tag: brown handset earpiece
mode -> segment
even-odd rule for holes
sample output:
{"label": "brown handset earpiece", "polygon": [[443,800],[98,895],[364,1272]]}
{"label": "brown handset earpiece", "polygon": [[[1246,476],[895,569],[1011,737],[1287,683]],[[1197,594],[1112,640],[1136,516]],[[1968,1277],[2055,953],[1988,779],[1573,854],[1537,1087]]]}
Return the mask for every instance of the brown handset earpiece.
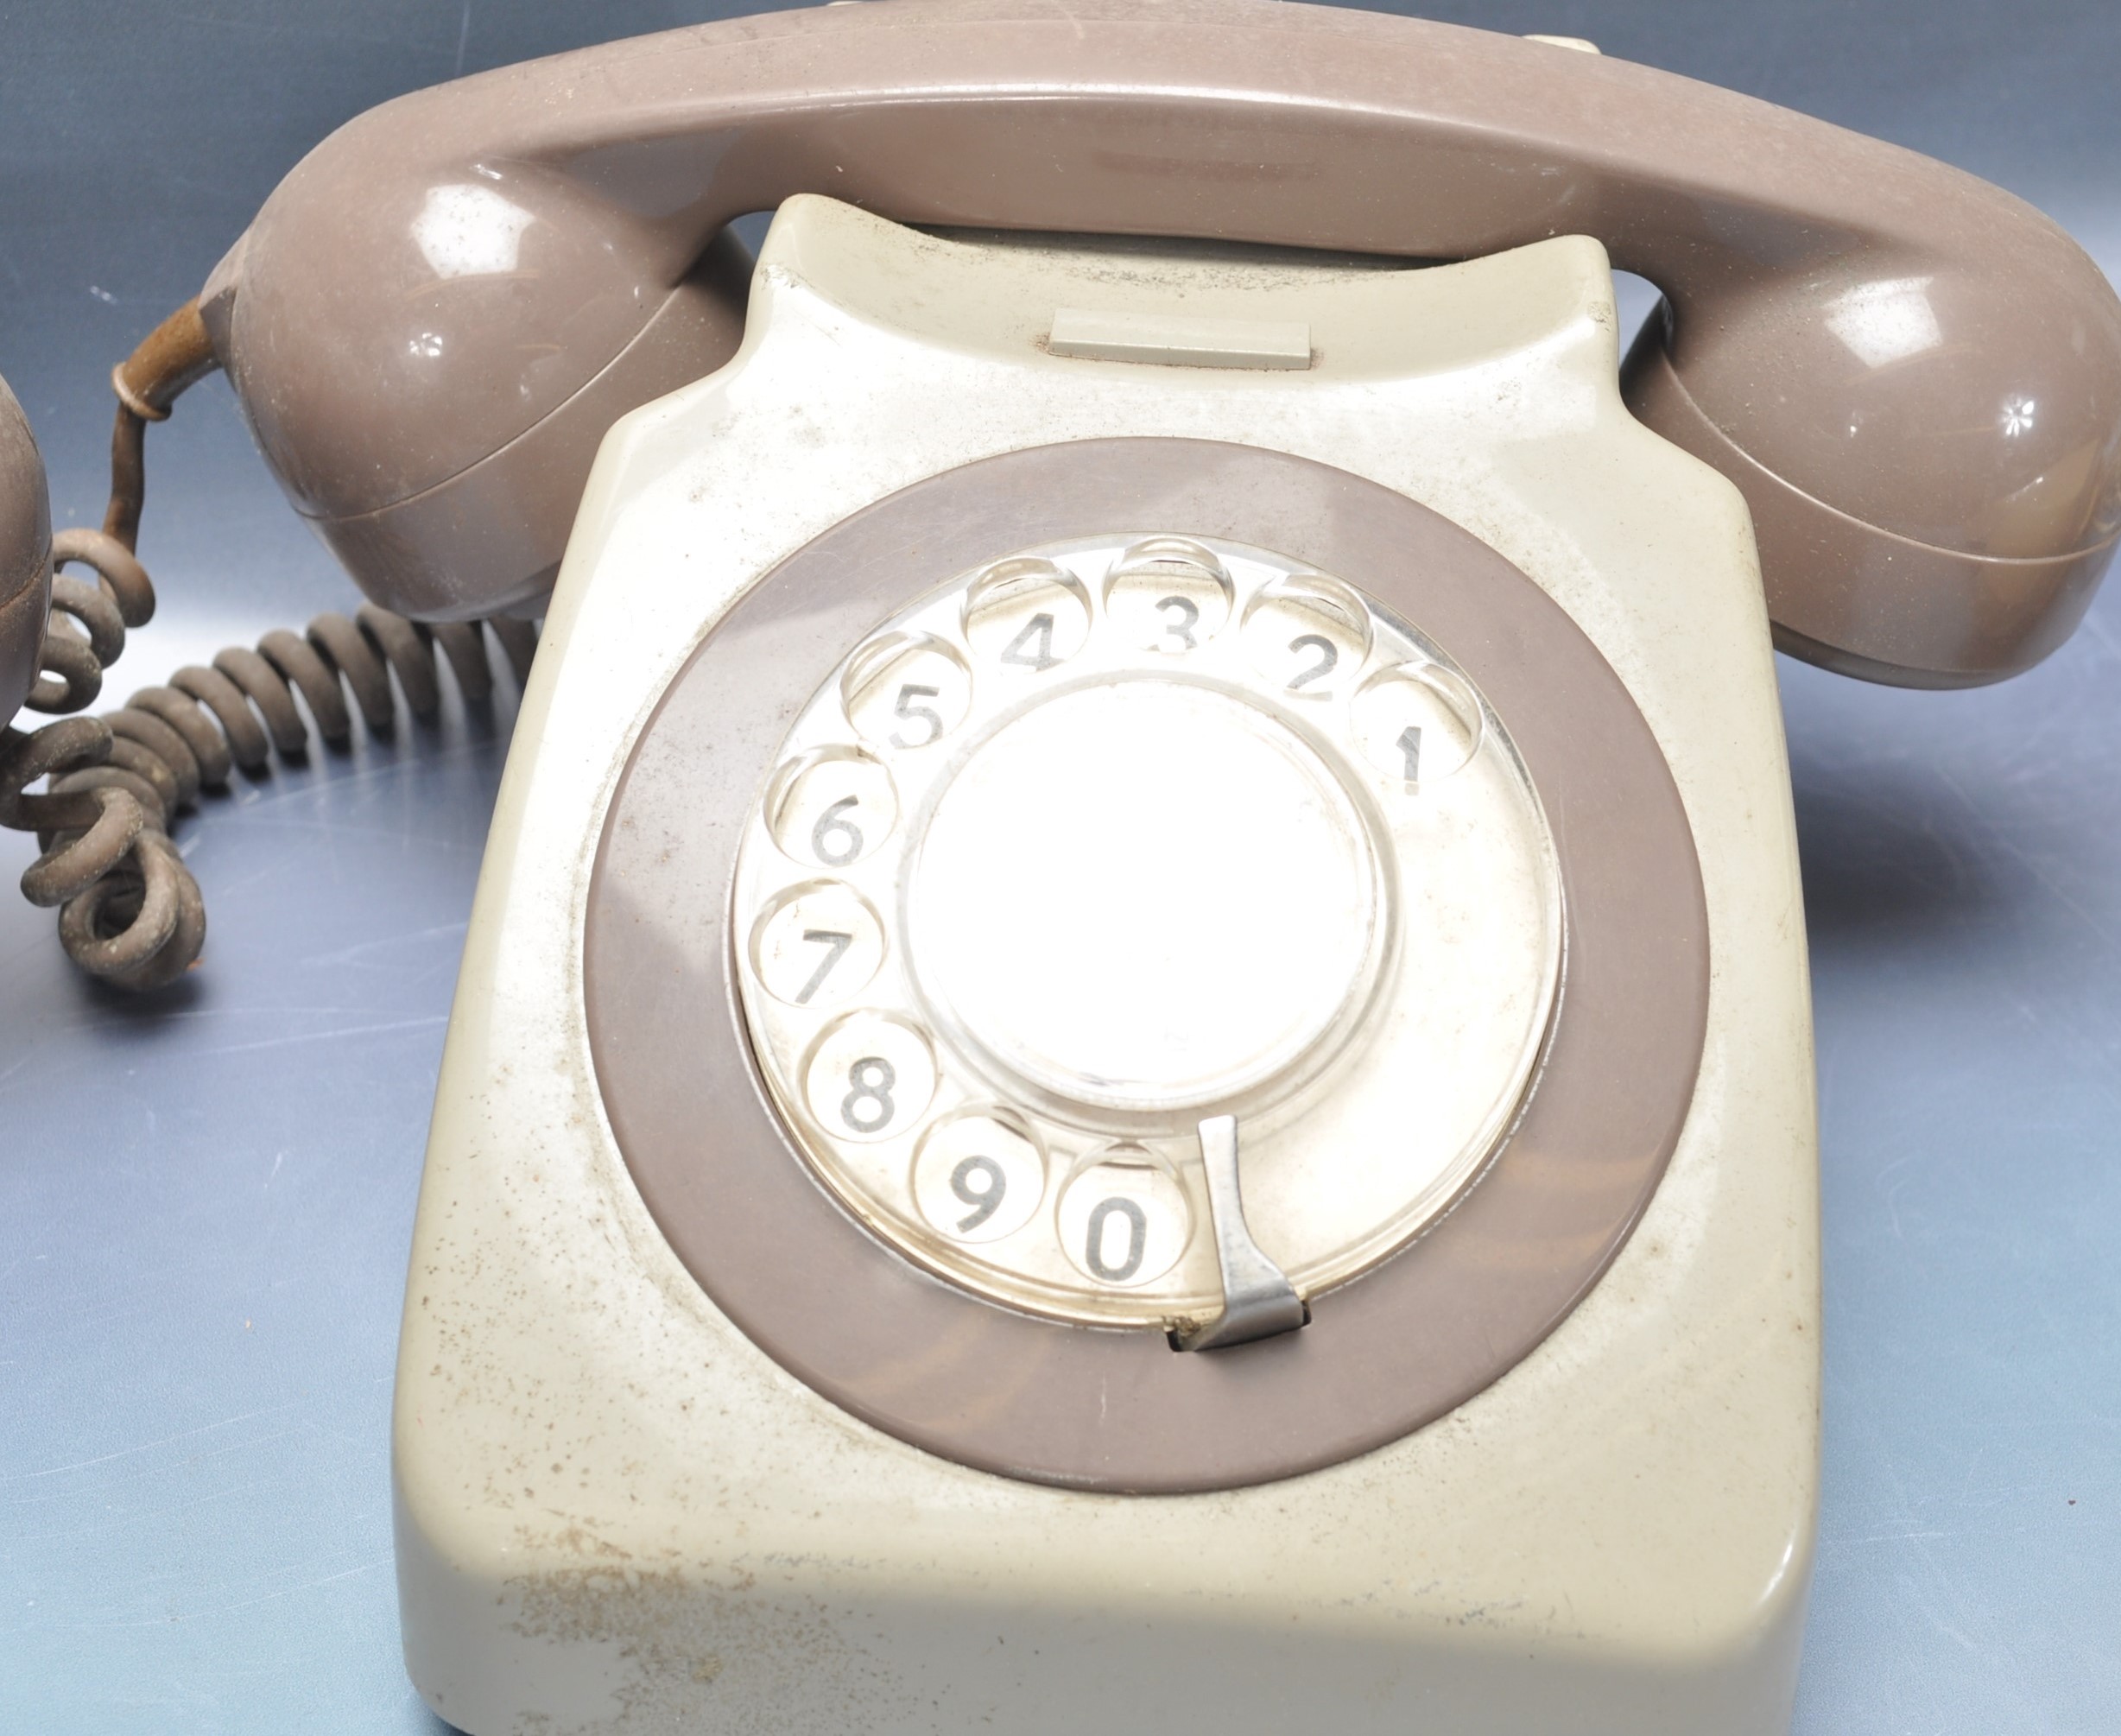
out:
{"label": "brown handset earpiece", "polygon": [[1096,0],[1058,10],[1023,0],[888,0],[737,20],[612,45],[472,78],[389,103],[342,128],[293,170],[208,282],[199,302],[206,328],[283,487],[373,598],[434,619],[534,608],[549,586],[598,441],[616,416],[725,362],[740,338],[746,272],[724,225],[799,192],[824,192],[907,223],[1206,238],[1434,258],[1470,257],[1565,233],[1588,233],[1668,298],[1624,368],[1628,399],[1644,421],[1730,476],[1751,505],[1776,629],[1788,649],[1848,672],[1911,685],[1966,686],[2022,670],[2055,647],[2080,618],[2114,548],[2121,480],[2121,305],[2083,251],[2039,212],[1988,184],[1907,151],[1691,80],[1538,42],[1393,16],[1261,0]]}

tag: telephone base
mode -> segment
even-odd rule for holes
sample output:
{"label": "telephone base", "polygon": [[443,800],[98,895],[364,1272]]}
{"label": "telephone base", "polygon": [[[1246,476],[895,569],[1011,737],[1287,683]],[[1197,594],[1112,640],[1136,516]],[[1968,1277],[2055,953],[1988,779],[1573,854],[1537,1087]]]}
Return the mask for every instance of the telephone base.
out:
{"label": "telephone base", "polygon": [[[1744,508],[1730,484],[1635,423],[1619,401],[1611,276],[1595,243],[1568,238],[1459,266],[1427,269],[916,234],[822,199],[784,206],[759,260],[744,349],[726,370],[626,418],[606,439],[569,548],[507,772],[461,970],[420,1202],[396,1398],[396,1553],[408,1670],[434,1711],[471,1733],[662,1730],[1394,1731],[1765,1736],[1789,1727],[1816,1511],[1819,1301],[1812,1067],[1801,905],[1768,627]],[[615,788],[660,696],[753,582],[836,523],[915,483],[999,453],[1119,436],[1224,441],[1297,454],[1420,500],[1504,554],[1572,618],[1624,685],[1666,757],[1697,847],[1711,947],[1706,1042],[1690,1112],[1661,1183],[1608,1270],[1524,1359],[1447,1415],[1372,1451],[1284,1479],[1162,1496],[1031,1482],[927,1453],[840,1409],[753,1342],[682,1265],[636,1188],[600,1087],[582,984],[585,916]],[[1091,307],[1310,328],[1311,368],[1191,367],[1054,356],[1045,344],[1053,310]],[[785,716],[704,755],[763,779]],[[1247,1358],[1333,1331],[1330,1295],[1302,1333],[1201,1358]]]}

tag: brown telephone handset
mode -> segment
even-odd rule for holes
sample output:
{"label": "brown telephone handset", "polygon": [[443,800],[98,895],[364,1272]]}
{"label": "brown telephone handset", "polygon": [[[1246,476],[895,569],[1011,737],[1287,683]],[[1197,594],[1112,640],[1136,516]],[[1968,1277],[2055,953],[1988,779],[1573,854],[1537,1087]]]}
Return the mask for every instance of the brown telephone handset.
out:
{"label": "brown telephone handset", "polygon": [[[2022,201],[1939,163],[1727,92],[1542,43],[1387,16],[1253,0],[1098,0],[1058,12],[1023,0],[891,0],[735,20],[510,67],[396,100],[343,127],[291,172],[200,292],[123,367],[111,541],[59,550],[96,563],[116,614],[140,613],[130,556],[141,428],[195,377],[222,366],[287,494],[375,602],[429,623],[535,613],[552,581],[592,459],[615,418],[726,363],[742,338],[747,266],[730,220],[818,191],[909,224],[1206,238],[1443,260],[1587,233],[1667,297],[1624,367],[1628,402],[1648,426],[1724,472],[1750,504],[1778,643],[1796,655],[1867,678],[1918,686],[1966,686],[2022,671],[2056,647],[2084,613],[2121,527],[2121,305],[2080,249]],[[27,697],[42,645],[81,666],[80,632],[44,636],[47,533],[34,449],[11,403],[4,418],[7,563],[0,580],[0,716]],[[417,681],[421,642],[377,611],[361,632],[263,656],[316,703],[343,667],[365,702],[384,659]],[[24,780],[94,751],[75,741],[37,757],[16,744],[0,788],[12,823],[78,828],[97,816],[16,798]],[[263,740],[247,702],[278,735],[270,668],[206,700],[224,726]],[[104,969],[147,983],[182,967],[169,949]],[[79,947],[112,927],[124,903],[75,916]],[[60,681],[32,708],[63,709],[87,687]],[[479,662],[459,634],[443,641],[460,668]],[[138,823],[117,815],[102,855]]]}

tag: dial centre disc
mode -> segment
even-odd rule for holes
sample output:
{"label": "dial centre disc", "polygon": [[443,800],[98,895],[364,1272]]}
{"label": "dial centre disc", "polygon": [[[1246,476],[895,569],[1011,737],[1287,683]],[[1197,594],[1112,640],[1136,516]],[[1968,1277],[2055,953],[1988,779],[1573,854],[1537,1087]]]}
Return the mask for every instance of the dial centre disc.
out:
{"label": "dial centre disc", "polygon": [[905,892],[908,960],[938,1019],[1010,1075],[1070,1103],[1158,1117],[1228,1103],[1295,1071],[1365,999],[1383,960],[1386,916],[1379,847],[1347,787],[1294,729],[1262,707],[1198,682],[1140,675],[1077,687],[1021,712],[975,746],[936,798]]}

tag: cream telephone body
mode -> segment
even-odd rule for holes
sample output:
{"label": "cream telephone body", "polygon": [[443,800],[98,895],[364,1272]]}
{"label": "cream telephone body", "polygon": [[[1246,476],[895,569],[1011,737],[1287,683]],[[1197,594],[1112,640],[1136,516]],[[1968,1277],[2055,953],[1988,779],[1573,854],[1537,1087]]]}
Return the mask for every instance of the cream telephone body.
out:
{"label": "cream telephone body", "polygon": [[[604,445],[554,597],[474,917],[429,1147],[397,1391],[399,1561],[415,1681],[463,1726],[824,1724],[852,1702],[873,1729],[1164,1726],[1776,1730],[1788,1720],[1815,1503],[1817,1290],[1810,1061],[1799,890],[1772,671],[1744,510],[1722,479],[1639,427],[1618,400],[1611,278],[1599,247],[1574,238],[1431,270],[921,234],[816,198],[784,206],[760,257],[744,352],[726,370],[622,421]],[[1320,522],[1314,478],[1341,511],[1419,498],[1512,559],[1537,611],[1602,664],[1666,763],[1701,867],[1640,865],[1705,913],[1712,981],[1673,909],[1618,943],[1668,954],[1606,1017],[1674,1025],[1687,1086],[1665,1174],[1601,1283],[1572,1271],[1550,1299],[1567,1318],[1478,1396],[1409,1433],[1464,1382],[1464,1336],[1529,1330],[1493,1300],[1581,1252],[1494,1218],[1446,1312],[1365,1302],[1366,1231],[1419,1254],[1523,1099],[1567,979],[1550,813],[1517,766],[1511,713],[1473,679],[1494,644],[1398,642],[1404,624],[1319,556],[1364,534]],[[802,1188],[919,1277],[1022,1311],[1023,1347],[889,1339],[895,1296],[850,1277],[847,1304],[768,1251],[742,1274],[709,1263],[732,1120],[689,1121],[652,1075],[716,1024],[750,1032],[761,1097],[811,1168]],[[1312,1299],[1311,1322],[1236,1348],[1174,1352],[1172,1322],[1219,1309],[1216,1209],[1187,1093],[1219,1066],[1235,1074],[1249,1235]],[[1130,1080],[1075,1007],[1124,964],[1100,949],[1142,895],[1225,1004],[1177,991],[1191,1023],[1158,1045],[1124,998],[1099,1011],[1148,1051]],[[820,561],[904,600],[843,644],[837,620],[744,618],[806,548],[869,515],[877,535]],[[1303,368],[1054,356],[1053,318],[1073,309],[1143,345],[1308,333]],[[1073,794],[1070,751],[1123,792],[1144,759],[1186,824],[1140,861],[1127,824]],[[1311,1391],[1340,1415],[1277,1415],[1242,1390],[1264,1361],[1314,1361],[1338,1334],[1348,1362]],[[1382,984],[1364,977],[1363,820],[1333,828],[1335,794],[1380,811]],[[1142,469],[1196,442],[1268,466],[1219,498]],[[770,682],[780,702],[731,742],[704,735],[690,689]],[[1115,1340],[1088,1416],[1048,1414],[1083,1376],[1035,1342],[1040,1333]],[[1367,1021],[1323,1061],[1326,1094],[1281,1058],[1358,995]],[[896,903],[860,871],[895,846],[858,828],[927,827]],[[1263,797],[1214,827],[1187,785],[1195,766],[1218,795],[1232,769]],[[1278,1021],[1231,998],[1258,979],[1307,1001]],[[1284,698],[1320,653],[1300,627],[1335,649],[1330,694]],[[987,949],[1049,973],[1050,999],[983,967]],[[1438,770],[1410,784],[1399,736],[1418,725]],[[1656,1144],[1654,1085],[1614,1108]],[[1526,1211],[1596,1179],[1536,1177]],[[703,861],[734,832],[733,894]],[[777,949],[789,891],[809,943]],[[956,768],[921,761],[985,729]],[[1339,1115],[1332,1087],[1377,1101]]]}
{"label": "cream telephone body", "polygon": [[[374,602],[180,674],[111,714],[4,738],[0,819],[44,835],[26,884],[85,969],[149,992],[201,958],[205,909],[166,832],[203,787],[434,694],[439,648],[467,691],[490,680],[479,620],[529,676],[463,960],[412,1249],[394,1421],[397,1563],[408,1669],[431,1707],[467,1732],[700,1728],[1760,1731],[1788,1727],[1816,1511],[1819,1318],[1815,1144],[1803,921],[1770,647],[1874,679],[1953,687],[2015,673],[2067,635],[2112,555],[2121,459],[2121,307],[2067,238],[2006,195],[1901,151],[1565,46],[1250,0],[1093,5],[1060,20],[1009,0],[886,0],[683,31],[464,81],[357,120],[299,166],[189,305],[118,370],[112,511],[102,532],[51,531],[27,428],[0,415],[0,702],[76,711],[153,597],[135,555],[142,431],[199,372],[225,367],[275,473]],[[1623,362],[1611,271],[1649,276],[1668,300]],[[778,208],[754,269],[725,225]]]}

